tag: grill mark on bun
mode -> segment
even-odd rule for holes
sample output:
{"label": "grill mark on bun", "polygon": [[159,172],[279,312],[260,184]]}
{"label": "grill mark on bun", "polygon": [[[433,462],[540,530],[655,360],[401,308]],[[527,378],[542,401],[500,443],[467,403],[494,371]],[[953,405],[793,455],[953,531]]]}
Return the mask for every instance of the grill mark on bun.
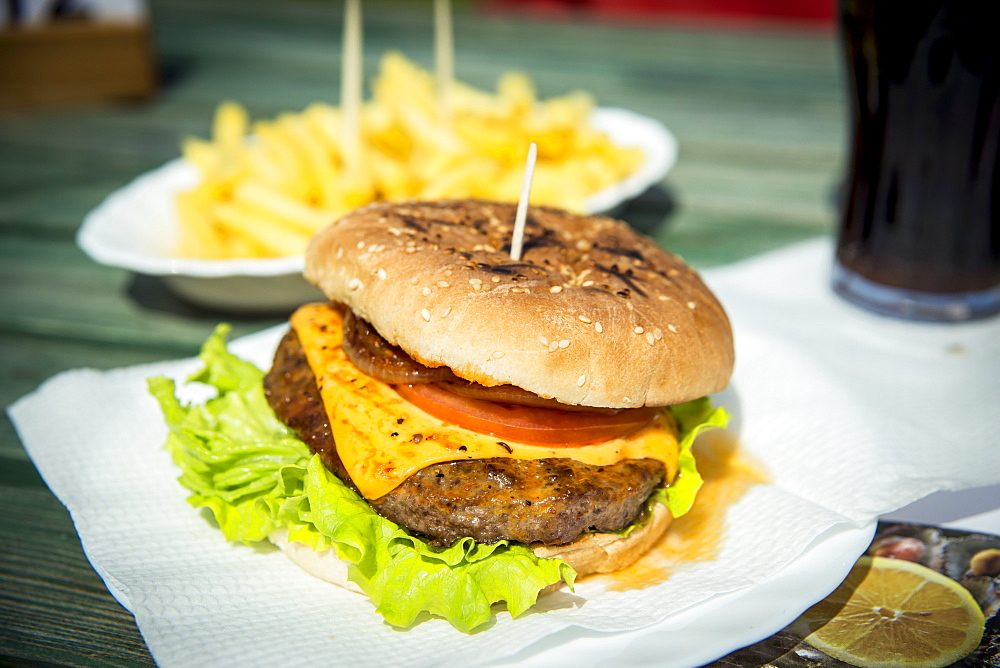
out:
{"label": "grill mark on bun", "polygon": [[637,285],[636,281],[643,279],[635,275],[634,271],[630,268],[624,271],[620,270],[617,265],[612,265],[611,267],[607,267],[599,263],[595,263],[594,266],[608,275],[613,276],[629,287],[626,290],[615,293],[627,298],[630,296],[630,292],[634,291],[639,295],[643,297],[648,297],[647,293]]}

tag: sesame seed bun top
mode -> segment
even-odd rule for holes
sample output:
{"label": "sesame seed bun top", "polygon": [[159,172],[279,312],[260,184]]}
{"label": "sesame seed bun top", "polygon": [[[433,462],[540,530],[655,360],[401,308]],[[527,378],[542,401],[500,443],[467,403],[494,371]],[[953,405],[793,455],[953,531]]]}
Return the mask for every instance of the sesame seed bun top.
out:
{"label": "sesame seed bun top", "polygon": [[731,328],[721,305],[691,268],[621,221],[539,207],[529,207],[522,258],[514,262],[509,255],[515,205],[467,201],[375,203],[344,216],[314,238],[306,253],[306,277],[334,301],[344,303],[388,340],[428,366],[447,366],[463,378],[489,386],[509,384],[570,404],[611,407],[655,406],[681,403],[725,388],[735,361]]}

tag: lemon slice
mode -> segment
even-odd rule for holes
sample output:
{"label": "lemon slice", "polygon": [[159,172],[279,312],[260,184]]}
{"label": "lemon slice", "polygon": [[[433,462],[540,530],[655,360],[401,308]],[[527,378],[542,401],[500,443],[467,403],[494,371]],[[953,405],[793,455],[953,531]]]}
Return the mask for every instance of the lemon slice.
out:
{"label": "lemon slice", "polygon": [[903,667],[919,666],[925,668],[946,666],[966,656],[979,645],[984,629],[984,616],[978,604],[967,590],[957,582],[917,563],[880,557],[862,557],[842,584],[828,597],[805,612],[793,624],[793,628],[809,644],[834,658],[862,668]]}

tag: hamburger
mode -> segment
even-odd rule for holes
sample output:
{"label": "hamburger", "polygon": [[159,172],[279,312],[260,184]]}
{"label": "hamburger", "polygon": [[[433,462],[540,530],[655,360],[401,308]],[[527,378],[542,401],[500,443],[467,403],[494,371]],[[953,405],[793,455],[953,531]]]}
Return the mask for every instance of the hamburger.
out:
{"label": "hamburger", "polygon": [[215,386],[219,394],[202,407],[180,404],[168,379],[150,381],[172,429],[168,442],[194,506],[210,506],[227,538],[249,542],[270,538],[295,562],[321,578],[365,592],[390,624],[406,627],[423,611],[442,616],[466,632],[489,620],[491,604],[504,600],[515,617],[543,593],[587,574],[618,571],[641,557],[693,503],[700,481],[689,446],[700,429],[725,425],[724,411],[713,410],[705,397],[726,387],[733,368],[733,336],[724,310],[693,269],[621,221],[540,207],[529,207],[520,259],[509,255],[515,206],[481,201],[375,203],[344,216],[314,238],[307,251],[305,275],[329,300],[296,310],[266,375],[226,352],[220,329],[202,349],[207,368],[192,378]]}

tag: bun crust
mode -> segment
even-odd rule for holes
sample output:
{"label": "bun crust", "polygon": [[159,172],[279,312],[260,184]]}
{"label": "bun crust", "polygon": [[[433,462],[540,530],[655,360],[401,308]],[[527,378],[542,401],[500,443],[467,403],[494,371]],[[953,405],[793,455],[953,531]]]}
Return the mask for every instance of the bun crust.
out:
{"label": "bun crust", "polygon": [[732,332],[724,310],[693,269],[621,221],[538,207],[529,207],[522,259],[514,263],[509,254],[515,205],[465,200],[459,201],[372,204],[348,214],[316,236],[307,250],[305,276],[333,301],[344,303],[388,340],[427,366],[448,366],[459,376],[488,386],[511,384],[567,404],[621,408],[676,404],[722,390],[729,381],[734,361]]}

